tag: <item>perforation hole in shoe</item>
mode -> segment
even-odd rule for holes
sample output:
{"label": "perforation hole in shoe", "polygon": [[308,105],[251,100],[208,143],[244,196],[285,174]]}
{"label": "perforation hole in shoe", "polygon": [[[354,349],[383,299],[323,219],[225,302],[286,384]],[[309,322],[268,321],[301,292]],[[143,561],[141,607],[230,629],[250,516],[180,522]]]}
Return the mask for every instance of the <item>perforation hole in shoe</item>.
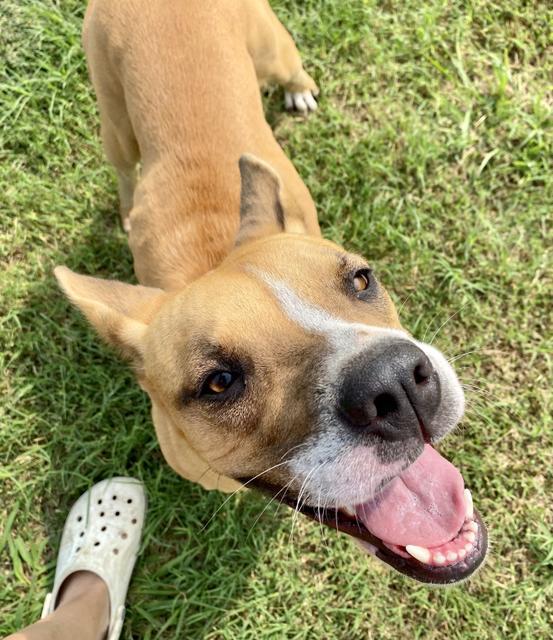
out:
{"label": "perforation hole in shoe", "polygon": [[121,534],[121,538],[123,539],[127,539],[128,538],[128,534],[126,532],[122,532]]}
{"label": "perforation hole in shoe", "polygon": [[112,550],[114,555],[118,555],[119,551],[119,549],[115,548]]}

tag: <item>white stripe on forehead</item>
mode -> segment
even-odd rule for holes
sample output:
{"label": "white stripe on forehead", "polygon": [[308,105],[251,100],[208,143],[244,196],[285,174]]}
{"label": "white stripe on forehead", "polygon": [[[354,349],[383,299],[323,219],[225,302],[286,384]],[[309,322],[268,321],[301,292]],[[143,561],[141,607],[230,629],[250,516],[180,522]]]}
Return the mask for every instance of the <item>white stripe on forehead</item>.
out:
{"label": "white stripe on forehead", "polygon": [[323,335],[337,348],[343,348],[345,342],[357,342],[357,338],[363,335],[398,337],[406,337],[405,333],[399,330],[373,326],[361,323],[352,323],[331,314],[323,308],[301,299],[299,295],[285,282],[257,269],[250,268],[249,270],[262,280],[272,291],[287,317],[307,331]]}

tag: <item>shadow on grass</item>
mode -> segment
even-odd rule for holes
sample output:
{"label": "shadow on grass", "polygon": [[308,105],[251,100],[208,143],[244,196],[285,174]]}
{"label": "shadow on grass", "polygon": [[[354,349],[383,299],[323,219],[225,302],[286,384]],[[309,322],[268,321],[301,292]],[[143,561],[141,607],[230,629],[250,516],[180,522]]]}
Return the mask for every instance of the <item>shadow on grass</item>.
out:
{"label": "shadow on grass", "polygon": [[[28,332],[37,332],[21,355],[24,362],[32,363],[26,371],[26,382],[41,387],[41,392],[32,396],[32,411],[40,416],[42,448],[48,459],[48,470],[43,479],[42,518],[49,536],[50,586],[62,528],[69,508],[81,493],[97,481],[115,475],[131,475],[145,482],[149,505],[142,552],[133,578],[124,638],[200,637],[225,623],[222,619],[232,603],[243,598],[248,578],[278,527],[270,513],[251,529],[265,504],[264,499],[249,492],[229,499],[223,494],[207,492],[177,476],[169,469],[160,452],[149,413],[149,401],[136,384],[130,371],[106,348],[80,315],[64,298],[52,275],[33,285],[26,300]],[[60,246],[51,267],[63,263],[78,272],[134,282],[131,256],[124,234],[119,230],[115,202],[113,208],[93,212],[79,242]]]}

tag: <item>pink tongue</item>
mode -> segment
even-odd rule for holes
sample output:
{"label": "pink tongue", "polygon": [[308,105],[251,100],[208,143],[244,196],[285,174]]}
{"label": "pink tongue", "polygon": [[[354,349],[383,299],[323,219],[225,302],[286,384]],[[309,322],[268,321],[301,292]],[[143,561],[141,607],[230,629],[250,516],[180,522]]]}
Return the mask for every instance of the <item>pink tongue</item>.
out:
{"label": "pink tongue", "polygon": [[357,512],[363,523],[371,533],[389,544],[405,546],[409,544],[428,548],[443,544],[455,537],[463,524],[465,512],[463,478],[457,469],[430,446],[426,444],[422,455],[399,476],[390,481],[373,501],[357,506]]}

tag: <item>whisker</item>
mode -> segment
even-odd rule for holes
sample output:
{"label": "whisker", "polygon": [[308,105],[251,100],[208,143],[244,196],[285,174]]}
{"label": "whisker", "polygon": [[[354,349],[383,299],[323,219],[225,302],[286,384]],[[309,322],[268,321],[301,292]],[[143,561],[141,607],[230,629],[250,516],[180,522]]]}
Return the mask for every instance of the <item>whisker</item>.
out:
{"label": "whisker", "polygon": [[[245,483],[238,489],[228,496],[226,500],[222,503],[203,527],[200,531],[204,531],[205,529],[224,506],[231,499],[239,492],[246,487],[252,482],[261,476],[271,471],[276,468],[288,463],[290,461],[289,459],[282,461],[282,458],[288,454],[295,449],[303,445],[307,445],[307,443],[300,443],[300,444],[290,448],[284,453],[280,459],[281,461],[273,466],[266,469],[250,479]],[[202,478],[208,469],[202,473]]]}
{"label": "whisker", "polygon": [[285,460],[270,467],[261,472],[243,484],[240,488],[236,490],[228,496],[225,500],[212,515],[211,517],[202,528],[200,531],[204,531],[209,524],[224,506],[239,492],[245,487],[258,478],[263,475],[276,468],[288,463],[288,460]]}
{"label": "whisker", "polygon": [[484,395],[489,397],[491,395],[488,389],[487,388],[469,384],[462,381],[461,382],[461,387],[465,390],[470,393],[474,393]]}
{"label": "whisker", "polygon": [[321,520],[322,519],[321,512],[321,489],[319,489],[317,503],[317,514],[320,533],[321,537],[321,541],[327,548],[330,552],[330,548],[327,541],[325,528]]}
{"label": "whisker", "polygon": [[319,491],[318,504],[317,508],[319,529],[320,531],[321,545],[328,551],[329,557],[332,557],[332,549],[328,538],[326,529],[325,525],[321,522],[321,507],[320,505],[321,491]]}
{"label": "whisker", "polygon": [[289,545],[293,546],[293,534],[295,526],[299,511],[299,505],[302,495],[303,489],[309,477],[314,470],[314,467],[307,475],[304,479],[299,491],[295,507],[293,512],[291,528],[289,536]]}
{"label": "whisker", "polygon": [[467,403],[467,413],[472,412],[478,417],[486,424],[495,427],[495,425],[491,418],[478,409],[473,403]]}
{"label": "whisker", "polygon": [[[266,505],[258,515],[254,521],[247,534],[246,539],[247,539],[255,527],[255,526],[260,519],[273,502],[276,502],[279,495],[283,493],[283,500],[286,491],[289,486],[297,476],[295,476],[292,480],[281,488],[275,495],[270,497],[267,501]],[[282,499],[279,503],[279,507],[282,503]]]}
{"label": "whisker", "polygon": [[438,328],[434,333],[430,339],[428,344],[432,344],[434,340],[443,327],[454,317],[462,311],[462,309],[468,305],[469,301],[468,301],[462,305],[459,309],[448,317]]}
{"label": "whisker", "polygon": [[291,530],[290,532],[289,543],[290,544],[292,543],[294,527],[299,511],[300,503],[304,489],[310,476],[315,472],[321,467],[323,463],[316,466],[318,467],[313,467],[309,473],[306,476],[301,486],[298,496],[294,513]]}
{"label": "whisker", "polygon": [[[296,480],[299,475],[299,473],[298,473],[294,475],[294,476],[285,486],[284,484],[284,489],[288,489],[292,483]],[[277,511],[282,506],[284,498],[286,497],[286,492],[285,490],[282,497],[278,502]]]}
{"label": "whisker", "polygon": [[417,290],[416,288],[414,289],[405,297],[397,311],[398,316],[399,316],[401,311],[405,305],[414,294],[415,294]]}
{"label": "whisker", "polygon": [[293,451],[303,446],[307,447],[310,444],[306,442],[303,442],[299,444],[294,446],[289,449],[281,456],[280,460],[282,460],[283,457]]}
{"label": "whisker", "polygon": [[431,318],[428,323],[422,338],[423,343],[424,342],[432,324],[437,317],[441,314],[441,311],[437,311]]}
{"label": "whisker", "polygon": [[477,353],[482,351],[482,349],[477,349],[469,351],[457,355],[451,358],[448,358],[448,362],[451,364],[454,362],[471,354]]}

